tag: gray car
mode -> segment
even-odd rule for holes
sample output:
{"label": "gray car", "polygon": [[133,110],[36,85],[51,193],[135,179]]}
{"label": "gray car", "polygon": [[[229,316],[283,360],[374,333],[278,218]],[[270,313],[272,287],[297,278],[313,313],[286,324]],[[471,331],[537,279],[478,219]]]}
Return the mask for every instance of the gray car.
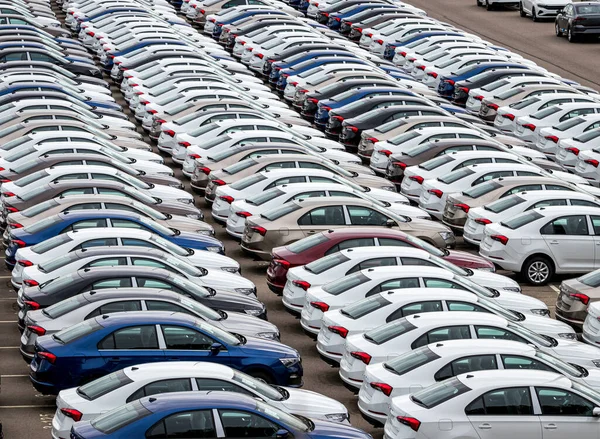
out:
{"label": "gray car", "polygon": [[84,293],[64,300],[43,310],[32,311],[28,312],[24,322],[24,331],[21,337],[20,352],[24,359],[30,363],[35,351],[35,342],[40,335],[51,335],[65,328],[97,316],[116,312],[139,311],[169,311],[186,313],[208,322],[224,330],[246,336],[256,337],[279,341],[280,333],[277,327],[271,323],[253,316],[237,312],[229,312],[211,308],[174,291],[150,288],[141,290],[136,288],[118,288]]}
{"label": "gray car", "polygon": [[556,300],[556,304],[555,315],[557,320],[564,322],[572,326],[579,332],[582,328],[585,320],[588,314],[588,305],[592,302],[600,301],[600,270],[596,270],[577,278],[562,281],[559,290],[559,294]]}

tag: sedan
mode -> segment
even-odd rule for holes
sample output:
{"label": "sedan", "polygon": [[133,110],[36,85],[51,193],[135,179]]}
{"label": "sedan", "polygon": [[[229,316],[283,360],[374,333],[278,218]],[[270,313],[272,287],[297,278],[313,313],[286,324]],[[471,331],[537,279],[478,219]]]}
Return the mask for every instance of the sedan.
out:
{"label": "sedan", "polygon": [[[567,323],[578,329],[580,329],[588,317],[592,307],[591,304],[600,300],[600,295],[597,295],[597,288],[600,287],[600,271],[595,270],[577,278],[562,281],[559,290],[559,294],[556,300],[556,307],[555,314],[557,319]],[[589,321],[588,326],[596,327],[596,323]],[[600,313],[595,312],[593,319],[595,319]],[[588,333],[593,332],[589,329]]]}
{"label": "sedan", "polygon": [[[567,139],[579,136],[589,131],[600,127],[600,114],[594,113],[574,117],[558,124],[552,127],[542,128],[540,132],[534,147],[547,155],[552,157],[558,154],[559,145],[559,141],[563,139]],[[571,147],[569,144],[567,147]]]}
{"label": "sedan", "polygon": [[519,8],[521,17],[531,16],[532,20],[535,22],[547,18],[553,18],[557,16],[559,11],[563,10],[571,2],[564,0],[522,0],[519,5]]}
{"label": "sedan", "polygon": [[599,28],[600,26],[600,3],[596,2],[583,2],[575,4],[571,3],[566,5],[564,9],[558,11],[555,21],[555,32],[558,37],[565,35],[569,42],[575,42],[583,38],[591,36],[597,38],[600,34]]}

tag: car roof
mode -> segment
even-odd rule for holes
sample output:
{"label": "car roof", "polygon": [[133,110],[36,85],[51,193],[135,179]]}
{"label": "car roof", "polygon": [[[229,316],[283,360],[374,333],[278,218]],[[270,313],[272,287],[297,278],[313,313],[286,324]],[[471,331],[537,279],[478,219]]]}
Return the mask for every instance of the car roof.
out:
{"label": "car roof", "polygon": [[363,227],[351,228],[343,228],[333,229],[322,232],[331,239],[342,239],[346,237],[375,237],[388,238],[386,237],[395,238],[405,238],[407,234],[401,231],[387,228],[377,227]]}
{"label": "car roof", "polygon": [[[302,183],[292,183],[279,185],[274,187],[286,192],[284,193],[289,193],[307,190],[344,190],[344,189],[348,192],[352,192],[356,191],[351,187],[340,183],[318,182],[318,186],[313,182],[306,182]],[[325,171],[330,173],[330,171]]]}
{"label": "car roof", "polygon": [[411,323],[418,327],[426,327],[444,325],[457,325],[482,324],[493,324],[502,327],[506,326],[507,322],[504,318],[489,313],[455,311],[453,312],[439,312],[419,313],[404,317]]}
{"label": "car roof", "polygon": [[580,198],[578,199],[598,200],[592,195],[581,192],[574,191],[556,190],[540,190],[538,191],[526,191],[513,194],[518,196],[526,200],[531,200],[544,199],[549,197]]}
{"label": "car roof", "polygon": [[[448,279],[452,279],[456,276],[451,272],[441,267],[423,266],[408,265],[406,266],[388,266],[372,267],[361,271],[371,279],[385,278],[390,276],[390,274],[400,276],[398,277],[412,276],[417,277],[429,275],[434,275]],[[432,289],[428,287],[427,294],[429,295]]]}
{"label": "car roof", "polygon": [[204,376],[212,378],[229,379],[233,376],[233,370],[228,366],[216,363],[188,361],[183,361],[175,363],[168,363],[160,362],[140,364],[122,369],[124,373],[134,381],[141,379],[145,380],[154,378],[169,379],[183,377]]}
{"label": "car roof", "polygon": [[158,249],[136,246],[120,246],[116,255],[114,247],[106,246],[100,246],[98,247],[93,247],[81,249],[71,253],[68,253],[76,255],[78,259],[82,259],[100,256],[106,256],[125,257],[130,255],[137,256],[144,256],[164,259],[168,257],[176,257]]}
{"label": "car roof", "polygon": [[[550,176],[511,176],[507,177],[500,177],[496,179],[490,180],[501,185],[504,189],[509,186],[524,184],[563,184],[567,186],[572,186],[572,184]],[[532,164],[528,166],[536,166]]]}
{"label": "car roof", "polygon": [[131,324],[146,323],[144,322],[154,324],[154,322],[175,323],[187,323],[192,324],[198,320],[196,317],[188,314],[178,312],[164,311],[132,311],[124,313],[114,313],[101,315],[93,319],[103,327],[109,327],[117,325],[133,323]]}
{"label": "car roof", "polygon": [[100,172],[102,171],[110,173],[121,172],[115,168],[103,166],[95,165],[71,165],[73,166],[68,166],[50,167],[45,170],[51,175],[55,174],[59,174],[79,172]]}
{"label": "car roof", "polygon": [[157,394],[150,397],[142,398],[140,401],[147,409],[155,413],[157,412],[178,409],[200,409],[204,408],[208,409],[219,408],[227,408],[247,410],[252,410],[256,408],[256,400],[252,397],[241,394],[237,394],[233,398],[231,392],[211,391],[209,392],[181,392],[162,394]]}
{"label": "car roof", "polygon": [[82,229],[66,232],[73,240],[79,240],[91,238],[112,237],[119,237],[148,239],[154,234],[146,230],[127,228],[120,228],[98,227],[100,228]]}
{"label": "car roof", "polygon": [[[298,176],[299,170],[298,168],[285,168],[281,169],[266,170],[258,173],[268,178],[272,178],[283,177],[293,175]],[[302,176],[327,176],[338,175],[333,173],[334,172],[329,170],[306,168],[302,168]],[[277,154],[277,157],[284,155],[282,154]],[[270,157],[273,155],[269,155],[266,157]]]}
{"label": "car roof", "polygon": [[[121,276],[133,276],[140,275],[165,278],[173,276],[181,278],[182,277],[166,269],[158,268],[153,268],[142,266],[103,266],[99,267],[91,267],[78,270],[77,273],[83,278],[88,277],[108,275]],[[199,289],[203,287],[198,285]]]}
{"label": "car roof", "polygon": [[[427,251],[412,247],[396,246],[366,246],[364,247],[350,248],[339,251],[351,260],[367,258],[375,256],[418,256],[428,260],[431,255]],[[398,266],[394,266],[394,268],[399,268]]]}
{"label": "car roof", "polygon": [[483,354],[503,354],[508,353],[534,356],[537,351],[536,348],[525,343],[509,340],[495,339],[464,339],[462,340],[449,340],[436,343],[432,343],[428,345],[429,349],[441,357],[459,355],[469,355],[474,353]]}
{"label": "car roof", "polygon": [[469,387],[474,390],[479,390],[507,387],[526,386],[524,387],[549,385],[564,388],[571,388],[572,383],[570,379],[563,375],[556,373],[538,370],[527,370],[512,369],[508,370],[479,371],[458,375],[457,377],[460,381]]}
{"label": "car roof", "polygon": [[184,298],[181,294],[170,290],[155,288],[145,288],[141,289],[137,287],[130,287],[126,288],[116,288],[95,290],[81,294],[87,302],[92,303],[109,300],[132,299],[164,299],[170,301],[179,301]]}
{"label": "car roof", "polygon": [[[497,170],[508,168],[511,170],[525,170],[529,171],[536,170],[542,171],[533,164],[521,163],[523,164],[515,163],[485,163],[481,164],[476,164],[466,167],[471,169],[477,173],[485,172]],[[529,178],[537,178],[529,176]]]}
{"label": "car roof", "polygon": [[392,303],[402,303],[408,300],[414,301],[425,300],[445,300],[452,299],[463,300],[472,303],[478,303],[478,297],[472,293],[462,290],[446,288],[428,288],[424,294],[423,292],[423,288],[402,288],[404,289],[393,290],[389,290],[378,293],[380,297],[382,297],[388,300]]}
{"label": "car roof", "polygon": [[575,206],[550,206],[534,209],[532,210],[541,214],[546,217],[550,216],[563,215],[571,215],[600,214],[600,207]]}
{"label": "car roof", "polygon": [[366,207],[371,206],[375,206],[375,203],[371,201],[357,198],[355,197],[335,197],[335,201],[328,199],[331,197],[317,197],[313,198],[309,198],[292,201],[302,208],[311,208],[316,206],[327,205],[335,204],[336,205],[354,204]]}

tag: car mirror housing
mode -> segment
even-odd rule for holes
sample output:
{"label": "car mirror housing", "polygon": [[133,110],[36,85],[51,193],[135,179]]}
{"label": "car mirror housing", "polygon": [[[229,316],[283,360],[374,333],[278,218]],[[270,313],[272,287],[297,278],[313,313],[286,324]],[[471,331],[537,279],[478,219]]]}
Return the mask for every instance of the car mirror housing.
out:
{"label": "car mirror housing", "polygon": [[276,432],[276,438],[279,439],[285,439],[289,438],[289,433],[288,431],[284,429],[281,429]]}
{"label": "car mirror housing", "polygon": [[600,407],[594,407],[593,412],[592,410],[592,415],[595,417],[600,417]]}
{"label": "car mirror housing", "polygon": [[397,226],[396,222],[394,220],[390,219],[388,219],[385,224],[386,227],[391,228]]}
{"label": "car mirror housing", "polygon": [[213,355],[215,355],[219,353],[223,347],[224,346],[220,343],[214,343],[210,346],[210,350]]}

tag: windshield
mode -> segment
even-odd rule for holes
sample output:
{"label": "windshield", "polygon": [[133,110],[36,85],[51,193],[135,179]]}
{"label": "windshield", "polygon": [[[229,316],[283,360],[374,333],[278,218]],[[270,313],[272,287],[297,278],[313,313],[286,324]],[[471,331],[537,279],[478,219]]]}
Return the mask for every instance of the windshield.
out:
{"label": "windshield", "polygon": [[501,221],[501,225],[513,230],[517,229],[521,227],[539,219],[544,217],[539,213],[534,211],[530,211],[517,216],[515,218],[502,222]]}
{"label": "windshield", "polygon": [[304,266],[305,270],[313,274],[320,274],[334,267],[336,267],[350,260],[350,259],[341,252],[337,252],[328,256],[323,257]]}
{"label": "windshield", "polygon": [[32,251],[37,254],[43,254],[59,246],[73,240],[68,234],[60,234],[31,247]]}
{"label": "windshield", "polygon": [[447,154],[444,155],[431,159],[419,165],[418,167],[427,171],[430,171],[450,162],[456,160]]}
{"label": "windshield", "polygon": [[327,283],[322,286],[322,290],[334,296],[336,296],[350,289],[354,288],[371,280],[365,275],[359,272],[358,272],[335,280],[331,282]]}
{"label": "windshield", "polygon": [[458,396],[471,390],[471,389],[462,383],[458,378],[454,377],[432,385],[423,390],[417,392],[411,395],[410,398],[413,402],[428,409],[432,408],[440,404],[450,400]]}
{"label": "windshield", "polygon": [[445,184],[450,184],[455,182],[475,173],[476,172],[468,167],[464,167],[466,168],[461,168],[448,174],[444,177],[437,178],[439,179],[437,180]]}
{"label": "windshield", "polygon": [[592,287],[596,287],[600,286],[600,270],[596,270],[589,273],[578,278],[576,279],[580,282],[588,286]]}
{"label": "windshield", "polygon": [[11,163],[24,157],[36,151],[36,149],[34,146],[30,146],[26,148],[18,149],[12,153],[6,154],[3,158],[4,160]]}
{"label": "windshield", "polygon": [[256,407],[257,411],[266,415],[279,421],[285,425],[289,426],[296,430],[303,432],[308,432],[312,430],[312,425],[307,421],[302,418],[286,413],[272,405],[267,404],[260,401],[256,401]]}
{"label": "windshield", "polygon": [[35,205],[21,212],[22,215],[28,218],[33,217],[54,207],[59,205],[59,203],[53,199],[51,199],[44,202]]}
{"label": "windshield", "polygon": [[530,117],[537,120],[543,119],[553,114],[560,112],[563,109],[559,106],[551,106],[534,113],[530,116]]}
{"label": "windshield", "polygon": [[581,370],[570,364],[558,358],[538,350],[537,350],[535,354],[536,357],[541,359],[558,369],[562,373],[565,375],[568,375],[576,377],[583,377],[585,374]]}
{"label": "windshield", "polygon": [[363,336],[368,341],[377,345],[380,345],[416,329],[414,325],[405,318],[401,318],[401,319],[388,323],[366,332]]}
{"label": "windshield", "polygon": [[479,184],[467,190],[462,192],[462,194],[469,197],[474,199],[478,198],[495,190],[501,187],[500,183],[493,181],[483,183]]}
{"label": "windshield", "polygon": [[392,130],[408,123],[406,120],[393,120],[377,127],[373,130],[377,133],[386,133]]}
{"label": "windshield", "polygon": [[231,188],[235,190],[243,190],[259,182],[263,181],[268,178],[262,174],[255,174],[244,178],[237,181],[230,185]]}
{"label": "windshield", "polygon": [[508,209],[518,205],[526,201],[518,195],[513,195],[508,197],[503,198],[484,207],[484,209],[490,211],[494,213],[500,213]]}
{"label": "windshield", "polygon": [[437,354],[435,354],[429,347],[425,346],[403,354],[383,364],[383,367],[387,370],[399,376],[418,368],[440,358]]}
{"label": "windshield", "polygon": [[504,100],[517,95],[518,94],[522,93],[524,89],[520,87],[516,88],[512,88],[508,90],[502,92],[494,96],[495,99]]}
{"label": "windshield", "polygon": [[563,132],[576,126],[583,123],[586,119],[578,117],[576,118],[572,118],[565,121],[553,127],[555,130]]}
{"label": "windshield", "polygon": [[341,314],[354,320],[361,318],[373,312],[386,306],[391,304],[391,302],[384,298],[380,293],[375,296],[364,299],[342,308],[340,312]]}
{"label": "windshield", "polygon": [[194,323],[196,327],[222,341],[229,345],[240,345],[240,339],[231,333],[223,330],[209,323],[197,319]]}
{"label": "windshield", "polygon": [[123,369],[95,380],[78,388],[76,392],[80,396],[90,401],[94,400],[111,392],[134,382],[125,373]]}
{"label": "windshield", "polygon": [[265,192],[260,193],[252,197],[247,198],[246,201],[247,203],[255,206],[259,206],[280,196],[286,193],[278,188],[273,188]]}
{"label": "windshield", "polygon": [[329,240],[324,233],[320,233],[302,239],[291,244],[285,248],[293,253],[297,254],[310,249]]}
{"label": "windshield", "polygon": [[190,253],[183,248],[157,235],[153,234],[149,239],[150,242],[153,242],[164,249],[166,249],[171,253],[180,256],[189,256]]}
{"label": "windshield", "polygon": [[272,209],[260,214],[261,217],[266,219],[270,221],[273,221],[302,208],[297,204],[293,202],[289,202],[279,207]]}
{"label": "windshield", "polygon": [[235,382],[239,383],[244,386],[248,387],[261,395],[266,398],[270,400],[277,401],[281,401],[285,399],[281,392],[278,391],[277,388],[258,380],[255,378],[242,372],[234,371],[232,379]]}
{"label": "windshield", "polygon": [[539,346],[548,347],[552,347],[555,345],[549,341],[549,337],[547,338],[541,335],[534,332],[529,329],[518,324],[509,322],[507,327],[522,337],[528,340],[528,341],[532,340]]}
{"label": "windshield", "polygon": [[115,175],[121,179],[129,183],[130,185],[135,187],[139,189],[149,189],[150,187],[148,184],[141,181],[127,174],[124,174],[118,171]]}

